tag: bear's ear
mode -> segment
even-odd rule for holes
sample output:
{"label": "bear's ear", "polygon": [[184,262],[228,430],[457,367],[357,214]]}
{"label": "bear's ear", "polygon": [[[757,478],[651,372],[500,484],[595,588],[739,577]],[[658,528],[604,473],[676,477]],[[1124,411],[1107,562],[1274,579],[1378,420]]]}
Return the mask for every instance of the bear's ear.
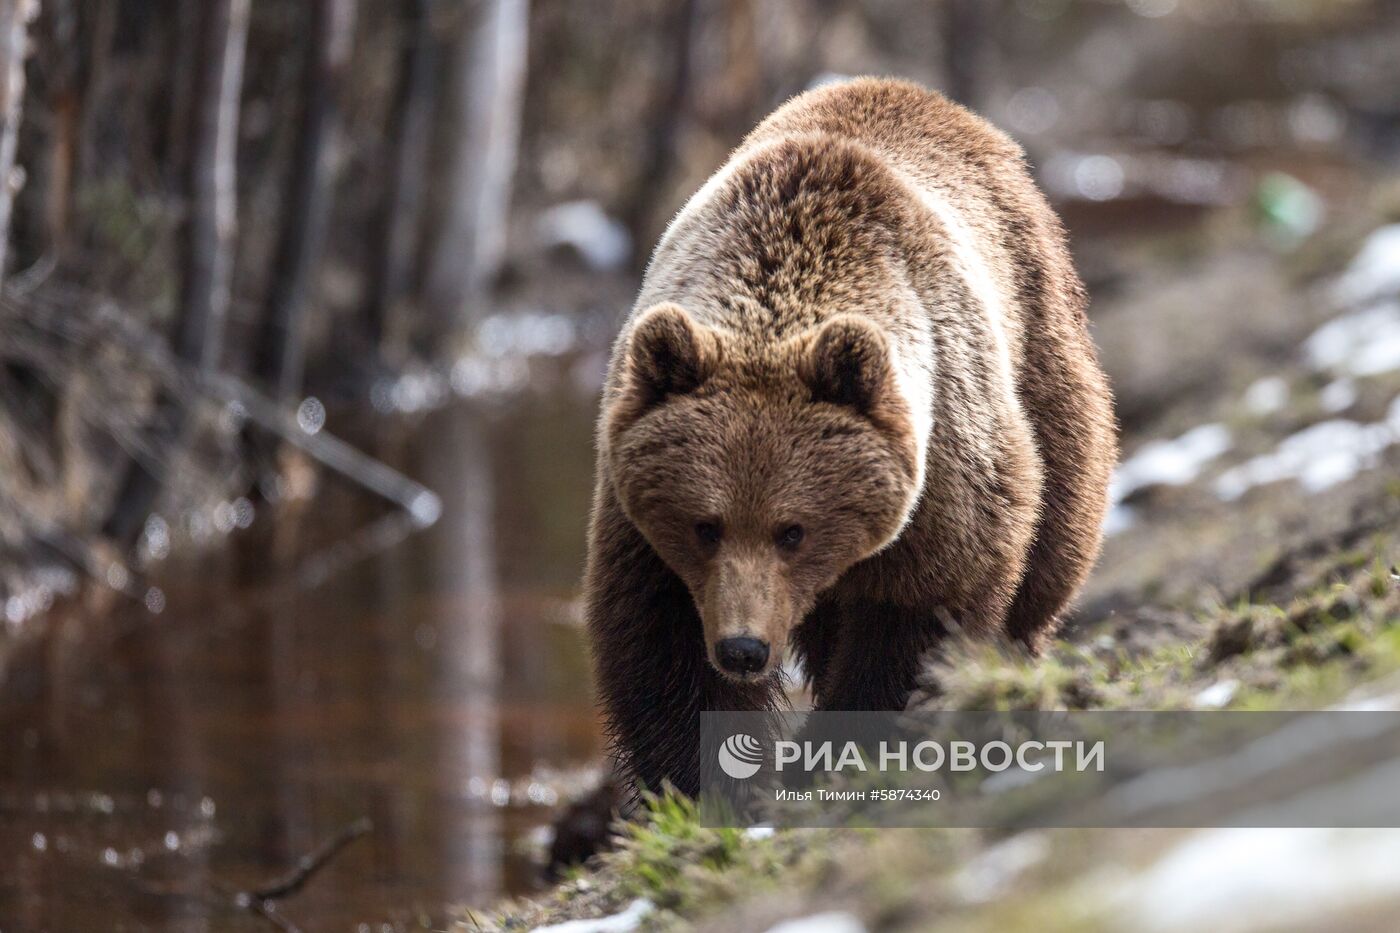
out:
{"label": "bear's ear", "polygon": [[719,361],[720,345],[711,329],[695,322],[681,307],[671,303],[662,303],[644,312],[633,327],[627,350],[628,369],[631,385],[641,396],[639,400],[644,407],[650,407],[670,395],[683,395],[695,391],[713,374]]}
{"label": "bear's ear", "polygon": [[826,321],[812,338],[799,364],[799,373],[812,392],[814,400],[853,408],[868,416],[882,400],[892,378],[891,359],[886,339],[880,330],[870,322],[854,315],[838,315]]}

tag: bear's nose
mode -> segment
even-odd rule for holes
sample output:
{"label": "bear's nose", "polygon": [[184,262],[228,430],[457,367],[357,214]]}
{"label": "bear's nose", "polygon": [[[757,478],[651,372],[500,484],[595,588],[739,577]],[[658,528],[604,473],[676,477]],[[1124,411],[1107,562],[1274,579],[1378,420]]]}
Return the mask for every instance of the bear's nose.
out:
{"label": "bear's nose", "polygon": [[769,655],[769,645],[755,638],[744,636],[723,639],[716,644],[716,654],[719,665],[726,671],[736,674],[747,674],[763,669]]}

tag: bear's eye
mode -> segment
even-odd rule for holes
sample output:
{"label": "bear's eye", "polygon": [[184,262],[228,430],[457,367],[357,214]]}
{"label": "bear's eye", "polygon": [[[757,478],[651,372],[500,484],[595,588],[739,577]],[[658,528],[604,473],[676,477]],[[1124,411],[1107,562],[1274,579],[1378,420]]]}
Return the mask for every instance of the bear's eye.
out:
{"label": "bear's eye", "polygon": [[704,521],[696,523],[694,529],[697,539],[703,544],[707,546],[718,544],[722,537],[722,530],[720,524],[713,522]]}
{"label": "bear's eye", "polygon": [[793,550],[797,548],[805,537],[805,529],[800,525],[794,524],[781,529],[776,538],[777,545],[784,550]]}

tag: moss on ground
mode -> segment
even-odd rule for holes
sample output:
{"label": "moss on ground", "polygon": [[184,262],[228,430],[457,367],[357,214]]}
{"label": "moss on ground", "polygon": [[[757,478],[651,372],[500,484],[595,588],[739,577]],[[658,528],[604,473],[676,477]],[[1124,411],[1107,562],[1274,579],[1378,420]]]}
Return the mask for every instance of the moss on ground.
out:
{"label": "moss on ground", "polygon": [[1400,669],[1400,573],[1387,562],[1400,554],[1400,544],[1392,534],[1375,534],[1365,546],[1338,553],[1324,560],[1325,569],[1308,568],[1319,580],[1286,600],[1274,602],[1241,601],[1198,614],[1197,621],[1205,635],[1193,643],[1169,643],[1135,655],[1122,652],[1111,639],[1084,645],[1059,642],[1043,658],[1033,659],[987,643],[958,644],[934,665],[924,703],[928,708],[975,710],[1100,709],[1188,709],[1201,706],[1201,691],[1227,680],[1237,685],[1224,707],[1259,709],[1311,708],[1335,701],[1353,684]]}

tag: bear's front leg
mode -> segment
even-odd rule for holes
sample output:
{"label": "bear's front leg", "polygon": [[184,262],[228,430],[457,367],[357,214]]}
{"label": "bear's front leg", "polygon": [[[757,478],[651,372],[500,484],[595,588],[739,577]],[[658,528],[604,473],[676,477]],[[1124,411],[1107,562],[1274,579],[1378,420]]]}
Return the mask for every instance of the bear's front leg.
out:
{"label": "bear's front leg", "polygon": [[903,710],[916,686],[928,653],[946,633],[946,628],[934,613],[873,601],[853,601],[831,606],[827,611],[839,616],[829,621],[829,632],[836,642],[822,676],[813,683],[817,710]]}
{"label": "bear's front leg", "polygon": [[591,528],[585,591],[585,610],[592,641],[597,687],[621,772],[632,780],[637,790],[658,791],[667,783],[693,797],[700,787],[700,712],[708,710],[754,711],[771,709],[777,686],[776,677],[760,684],[737,684],[721,676],[708,662],[701,623],[690,593],[622,512],[610,490],[600,490]]}

